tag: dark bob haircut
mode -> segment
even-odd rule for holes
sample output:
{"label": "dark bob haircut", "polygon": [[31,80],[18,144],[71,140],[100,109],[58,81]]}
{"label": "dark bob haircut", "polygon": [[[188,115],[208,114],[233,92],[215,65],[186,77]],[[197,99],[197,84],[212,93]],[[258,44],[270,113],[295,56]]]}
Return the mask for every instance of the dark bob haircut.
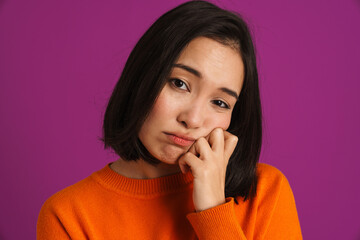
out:
{"label": "dark bob haircut", "polygon": [[250,33],[246,24],[238,14],[220,8],[208,2],[202,1],[191,1],[180,5],[161,16],[144,34],[133,49],[126,63],[120,78],[117,83],[109,100],[104,117],[103,130],[103,139],[105,149],[111,148],[123,159],[127,161],[137,160],[141,158],[154,166],[160,162],[151,155],[139,140],[138,135],[143,123],[151,110],[169,75],[173,65],[184,48],[188,45],[190,41],[200,36],[209,38],[239,51],[244,64],[244,83],[238,100],[233,109],[230,126],[227,131],[238,137],[238,143],[228,163],[226,175],[225,196],[230,197],[242,196],[245,200],[256,195],[257,182],[256,167],[260,154],[262,138],[262,118],[255,53]]}

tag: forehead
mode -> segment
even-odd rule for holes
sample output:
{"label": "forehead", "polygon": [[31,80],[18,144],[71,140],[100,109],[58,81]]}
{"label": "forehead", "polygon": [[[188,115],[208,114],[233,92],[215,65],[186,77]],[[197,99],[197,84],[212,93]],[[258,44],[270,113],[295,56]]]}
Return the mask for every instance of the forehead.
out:
{"label": "forehead", "polygon": [[185,65],[195,69],[201,74],[201,79],[215,85],[215,86],[226,85],[233,88],[239,94],[243,82],[244,74],[244,67],[242,59],[239,52],[233,48],[222,44],[212,39],[202,37],[198,37],[191,41],[184,49],[181,53],[176,63]]}

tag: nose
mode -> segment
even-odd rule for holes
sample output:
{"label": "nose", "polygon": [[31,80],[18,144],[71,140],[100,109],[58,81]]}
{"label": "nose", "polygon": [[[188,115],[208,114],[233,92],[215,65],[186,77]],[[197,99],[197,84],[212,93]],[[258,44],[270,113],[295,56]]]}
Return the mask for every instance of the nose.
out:
{"label": "nose", "polygon": [[206,119],[205,107],[201,104],[198,101],[197,103],[189,104],[189,106],[183,108],[180,112],[177,119],[178,121],[179,122],[187,128],[190,128],[195,129],[200,127],[203,126]]}

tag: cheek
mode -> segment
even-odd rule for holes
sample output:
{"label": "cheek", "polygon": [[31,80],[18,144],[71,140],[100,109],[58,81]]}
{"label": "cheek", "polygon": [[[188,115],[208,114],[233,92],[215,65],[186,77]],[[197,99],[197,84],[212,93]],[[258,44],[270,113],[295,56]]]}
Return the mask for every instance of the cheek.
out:
{"label": "cheek", "polygon": [[177,108],[176,104],[178,104],[175,100],[171,98],[165,89],[163,89],[163,90],[158,97],[155,102],[154,105],[145,122],[152,125],[153,126],[164,126],[165,123],[174,115]]}
{"label": "cheek", "polygon": [[154,105],[152,110],[149,115],[149,118],[158,118],[159,120],[164,119],[164,117],[169,115],[170,113],[171,115],[172,105],[170,99],[162,92],[158,97]]}
{"label": "cheek", "polygon": [[211,124],[210,128],[213,129],[218,128],[222,128],[223,130],[227,130],[230,124],[231,120],[231,114],[229,114],[229,115],[217,117],[213,118]]}

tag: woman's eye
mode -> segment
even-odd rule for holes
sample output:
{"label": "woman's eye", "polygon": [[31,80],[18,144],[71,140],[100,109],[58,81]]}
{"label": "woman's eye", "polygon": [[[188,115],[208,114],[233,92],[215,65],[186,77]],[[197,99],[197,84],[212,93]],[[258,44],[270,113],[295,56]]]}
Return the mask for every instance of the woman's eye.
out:
{"label": "woman's eye", "polygon": [[230,109],[229,105],[224,102],[220,100],[214,100],[213,103],[218,106],[222,108]]}
{"label": "woman's eye", "polygon": [[173,85],[177,88],[185,90],[188,90],[188,88],[184,81],[183,81],[179,79],[172,79],[170,80]]}

